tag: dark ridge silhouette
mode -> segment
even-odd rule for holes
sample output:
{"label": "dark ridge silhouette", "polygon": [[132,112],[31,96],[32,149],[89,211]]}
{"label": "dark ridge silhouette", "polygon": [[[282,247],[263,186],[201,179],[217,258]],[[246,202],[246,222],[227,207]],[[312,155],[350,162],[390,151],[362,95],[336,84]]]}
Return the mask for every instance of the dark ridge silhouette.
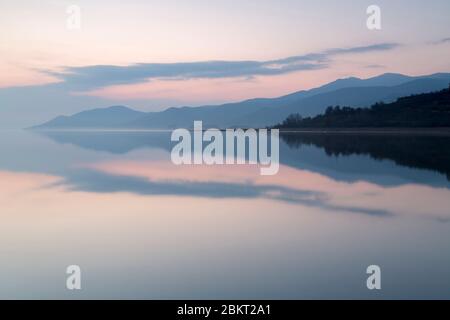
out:
{"label": "dark ridge silhouette", "polygon": [[389,160],[393,161],[398,165],[419,169],[426,169],[436,171],[446,176],[448,181],[450,181],[450,145],[450,136],[418,135],[395,135],[391,136],[387,134],[380,135],[362,134],[331,134],[309,133],[291,133],[283,132],[280,137],[292,148],[299,148],[303,145],[313,145],[324,149],[327,155],[332,156],[367,155],[377,160]]}
{"label": "dark ridge silhouette", "polygon": [[344,106],[328,107],[324,114],[313,117],[304,118],[299,114],[293,114],[276,127],[282,129],[307,128],[398,128],[429,128],[450,127],[450,88],[437,92],[414,95],[403,97],[392,103],[386,103],[380,102],[373,105],[369,108],[355,108]]}

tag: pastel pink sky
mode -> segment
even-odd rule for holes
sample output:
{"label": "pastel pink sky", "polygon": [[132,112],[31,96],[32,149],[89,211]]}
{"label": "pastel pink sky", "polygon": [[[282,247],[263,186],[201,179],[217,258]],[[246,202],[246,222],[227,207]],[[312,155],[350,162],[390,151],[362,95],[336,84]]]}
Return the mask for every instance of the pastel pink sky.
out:
{"label": "pastel pink sky", "polygon": [[[175,104],[200,104],[233,101],[257,97],[272,97],[310,88],[344,77],[355,76],[365,78],[387,72],[396,72],[413,75],[450,71],[450,42],[441,40],[450,37],[450,23],[448,17],[450,6],[449,1],[377,1],[382,10],[382,31],[369,31],[366,26],[366,9],[371,3],[364,1],[343,1],[325,0],[319,4],[315,1],[272,0],[250,1],[219,0],[165,1],[59,1],[47,0],[33,1],[17,0],[2,4],[0,15],[0,88],[53,83],[62,80],[41,71],[57,71],[67,67],[102,65],[114,65],[125,66],[137,63],[171,63],[218,60],[231,61],[264,61],[320,52],[333,48],[346,48],[383,43],[398,43],[399,47],[388,51],[346,55],[333,57],[328,66],[318,70],[300,71],[271,76],[176,79],[154,79],[147,81],[71,91],[72,95],[85,95],[120,101],[171,101]],[[81,29],[69,30],[66,26],[68,5],[77,4],[81,10]],[[158,102],[152,105],[163,109],[168,106]]]}

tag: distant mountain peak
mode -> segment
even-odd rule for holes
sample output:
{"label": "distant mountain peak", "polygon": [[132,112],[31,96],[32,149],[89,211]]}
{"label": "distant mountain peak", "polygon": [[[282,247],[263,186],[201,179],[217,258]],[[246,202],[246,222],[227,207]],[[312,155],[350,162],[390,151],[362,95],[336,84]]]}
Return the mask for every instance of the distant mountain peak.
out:
{"label": "distant mountain peak", "polygon": [[109,110],[126,111],[136,111],[128,107],[120,105],[115,105],[117,106],[112,106],[104,108],[100,108],[98,109]]}
{"label": "distant mountain peak", "polygon": [[118,105],[104,108],[99,108],[82,111],[71,116],[59,116],[39,126],[33,127],[35,129],[41,129],[80,128],[113,128],[120,126],[124,123],[133,121],[145,115],[146,113],[134,110],[127,107]]}
{"label": "distant mountain peak", "polygon": [[397,77],[410,78],[412,77],[399,73],[387,72],[389,73],[385,73],[378,76],[376,77]]}

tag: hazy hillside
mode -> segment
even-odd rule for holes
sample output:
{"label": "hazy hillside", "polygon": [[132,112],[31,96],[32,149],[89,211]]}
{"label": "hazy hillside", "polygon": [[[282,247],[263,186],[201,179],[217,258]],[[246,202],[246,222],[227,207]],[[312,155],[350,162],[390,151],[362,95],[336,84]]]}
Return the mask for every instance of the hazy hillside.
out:
{"label": "hazy hillside", "polygon": [[53,129],[70,128],[110,128],[119,127],[126,123],[133,121],[145,115],[146,113],[138,111],[122,106],[113,106],[107,108],[95,109],[81,112],[71,116],[60,116],[50,121],[35,127],[36,129],[43,128]]}
{"label": "hazy hillside", "polygon": [[317,115],[323,112],[329,105],[348,105],[354,107],[368,107],[378,101],[391,102],[398,98],[403,96],[440,90],[447,87],[450,80],[450,74],[441,73],[422,77],[411,77],[398,74],[385,74],[373,78],[365,79],[354,78],[340,79],[320,87],[305,91],[299,91],[279,98],[255,99],[215,106],[170,108],[160,112],[140,112],[124,107],[113,107],[82,112],[69,117],[65,116],[59,117],[35,128],[42,129],[75,128],[128,128],[151,129],[169,129],[182,127],[191,128],[195,120],[202,120],[205,127],[216,127],[220,128],[233,127],[263,127],[273,125],[280,122],[290,114],[298,113],[305,117]]}
{"label": "hazy hillside", "polygon": [[388,103],[396,100],[397,98],[413,94],[425,93],[440,90],[447,87],[450,79],[446,80],[426,78],[424,79],[413,80],[403,84],[391,87],[369,87],[345,88],[321,94],[314,95],[303,99],[297,102],[281,108],[277,108],[273,107],[258,111],[241,120],[242,125],[252,123],[257,126],[269,126],[281,121],[291,114],[298,113],[304,117],[317,115],[324,112],[328,106],[345,105],[355,107],[368,107],[377,102],[382,101]]}

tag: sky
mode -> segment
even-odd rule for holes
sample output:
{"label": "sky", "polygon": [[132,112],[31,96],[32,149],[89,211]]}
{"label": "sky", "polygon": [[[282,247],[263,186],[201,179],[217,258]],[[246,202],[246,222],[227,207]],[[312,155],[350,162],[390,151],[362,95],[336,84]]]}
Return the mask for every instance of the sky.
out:
{"label": "sky", "polygon": [[[450,71],[450,1],[446,0],[389,0],[324,0],[320,1],[308,0],[175,0],[109,1],[0,0],[0,128],[32,125],[62,114],[68,114],[92,108],[123,104],[143,111],[156,111],[175,106],[213,104],[259,97],[274,97],[315,87],[337,79],[352,76],[365,78],[388,72],[419,75]],[[369,30],[366,25],[368,6],[377,4],[381,10],[381,30]],[[73,5],[80,9],[80,28],[68,28],[67,22],[74,14],[66,11]]]}

